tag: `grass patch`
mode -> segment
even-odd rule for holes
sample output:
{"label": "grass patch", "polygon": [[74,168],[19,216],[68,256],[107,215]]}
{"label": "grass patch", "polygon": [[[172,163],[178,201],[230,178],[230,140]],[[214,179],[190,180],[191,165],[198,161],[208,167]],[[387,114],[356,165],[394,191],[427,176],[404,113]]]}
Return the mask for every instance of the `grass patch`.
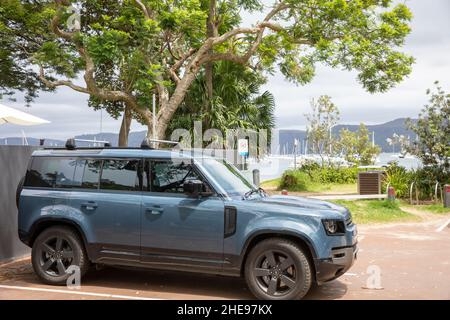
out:
{"label": "grass patch", "polygon": [[357,192],[357,185],[353,183],[351,184],[344,184],[328,183],[323,184],[313,183],[307,186],[307,191],[310,192],[329,194],[356,194]]}
{"label": "grass patch", "polygon": [[260,186],[265,189],[272,190],[278,190],[279,188],[281,178],[277,178],[275,179],[268,180],[261,182]]}
{"label": "grass patch", "polygon": [[[357,184],[355,183],[348,184],[326,183],[315,183],[310,181],[306,181],[295,188],[289,188],[288,191],[309,192],[315,193],[334,194],[357,194]],[[275,178],[277,179],[266,180],[261,183],[261,188],[269,190],[281,190],[280,183],[281,185],[281,178]]]}
{"label": "grass patch", "polygon": [[412,205],[405,201],[403,201],[402,205],[422,211],[435,214],[442,215],[450,214],[450,208],[446,208],[441,204],[420,205]]}
{"label": "grass patch", "polygon": [[418,221],[421,219],[414,215],[401,210],[398,201],[392,202],[385,200],[359,200],[355,201],[339,200],[333,200],[332,202],[345,206],[351,211],[353,218],[353,222],[361,224],[382,223],[397,222]]}

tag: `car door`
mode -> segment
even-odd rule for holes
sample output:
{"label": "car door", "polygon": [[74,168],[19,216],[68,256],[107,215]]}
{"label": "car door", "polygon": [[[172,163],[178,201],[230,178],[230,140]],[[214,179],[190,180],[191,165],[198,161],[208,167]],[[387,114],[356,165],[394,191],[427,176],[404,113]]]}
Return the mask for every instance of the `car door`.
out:
{"label": "car door", "polygon": [[80,159],[76,170],[81,181],[80,186],[71,192],[70,206],[83,216],[83,224],[87,229],[93,259],[99,262],[140,262],[140,222],[141,200],[141,188],[139,184],[138,173],[142,163],[142,159]]}
{"label": "car door", "polygon": [[166,160],[147,160],[144,172],[145,179],[142,200],[141,225],[141,258],[143,263],[176,268],[189,268],[193,266],[202,269],[218,270],[222,268],[223,256],[224,208],[224,201],[217,195],[201,197],[191,197],[183,193],[183,182],[189,180],[202,180],[203,178],[189,160],[174,161],[166,158]]}
{"label": "car door", "polygon": [[[25,219],[25,217],[35,215],[44,218],[50,218],[60,215],[63,210],[67,207],[70,191],[70,186],[74,172],[74,159],[62,157],[42,157],[34,157],[27,172],[24,184],[20,199],[20,208],[21,213],[19,222],[28,221],[33,221],[33,219]],[[31,226],[21,225],[21,227],[26,229]]]}

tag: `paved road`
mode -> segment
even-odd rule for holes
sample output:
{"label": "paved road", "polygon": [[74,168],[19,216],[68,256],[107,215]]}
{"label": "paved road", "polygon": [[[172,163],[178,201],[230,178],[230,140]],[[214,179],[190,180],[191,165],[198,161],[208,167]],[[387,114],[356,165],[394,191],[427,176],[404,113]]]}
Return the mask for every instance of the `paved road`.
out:
{"label": "paved road", "polygon": [[[450,227],[440,228],[449,217],[429,222],[378,226],[359,226],[360,250],[357,262],[346,274],[339,279],[312,289],[305,299],[443,299],[450,300]],[[76,294],[65,287],[55,287],[43,285],[35,277],[28,259],[0,267],[0,299],[122,299],[126,298],[175,299],[252,299],[243,279],[169,272],[126,270],[111,268],[91,272],[83,281],[81,290]],[[381,271],[379,281],[376,277],[377,270]],[[379,286],[379,289],[367,289],[367,287]]]}

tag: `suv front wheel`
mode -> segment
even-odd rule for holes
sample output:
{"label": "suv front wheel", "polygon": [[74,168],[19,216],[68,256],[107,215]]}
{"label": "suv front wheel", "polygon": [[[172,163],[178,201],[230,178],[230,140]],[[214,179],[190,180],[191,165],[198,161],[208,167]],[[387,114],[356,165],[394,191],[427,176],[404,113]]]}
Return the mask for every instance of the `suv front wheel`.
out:
{"label": "suv front wheel", "polygon": [[65,284],[71,273],[67,272],[70,266],[78,266],[80,270],[80,277],[86,273],[89,264],[83,243],[75,231],[70,228],[62,226],[57,226],[46,229],[41,233],[37,237],[33,244],[32,253],[32,264],[35,272],[46,284],[59,285]]}
{"label": "suv front wheel", "polygon": [[311,267],[308,259],[302,248],[294,242],[284,239],[276,238],[272,238],[260,242],[252,249],[247,258],[245,266],[245,277],[249,288],[254,295],[260,299],[280,300],[295,299],[300,299],[309,291],[312,282]]}

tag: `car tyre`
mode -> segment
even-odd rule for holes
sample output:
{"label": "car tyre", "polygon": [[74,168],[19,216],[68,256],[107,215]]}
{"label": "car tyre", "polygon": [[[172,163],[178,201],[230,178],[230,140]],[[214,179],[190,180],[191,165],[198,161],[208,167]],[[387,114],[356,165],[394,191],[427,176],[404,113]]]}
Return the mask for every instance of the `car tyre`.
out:
{"label": "car tyre", "polygon": [[78,266],[80,271],[80,278],[89,270],[89,263],[83,243],[78,234],[71,228],[63,226],[57,226],[48,228],[41,232],[33,243],[32,252],[32,263],[34,271],[43,282],[52,285],[64,285],[71,274],[66,271],[71,266]]}
{"label": "car tyre", "polygon": [[245,267],[245,279],[250,290],[256,298],[267,300],[284,300],[301,299],[307,294],[312,284],[312,269],[309,260],[304,251],[299,245],[292,241],[280,238],[271,238],[260,242],[251,250],[246,260]]}

